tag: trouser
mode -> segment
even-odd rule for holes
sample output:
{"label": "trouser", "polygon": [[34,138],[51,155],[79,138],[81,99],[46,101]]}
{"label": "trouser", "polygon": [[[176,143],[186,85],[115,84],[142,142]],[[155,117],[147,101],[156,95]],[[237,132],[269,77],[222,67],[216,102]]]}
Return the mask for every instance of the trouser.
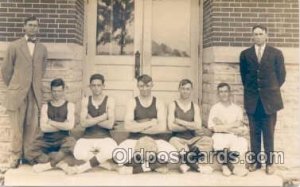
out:
{"label": "trouser", "polygon": [[[237,136],[233,134],[223,133],[214,133],[212,137],[214,143],[213,144],[213,148],[216,153],[217,153],[218,157],[221,160],[216,160],[221,164],[230,165],[233,160],[236,166],[241,165],[245,168],[245,162],[236,162],[236,159],[244,160],[245,161],[245,155],[248,150],[248,142],[246,138]],[[229,151],[224,151],[227,150]]]}
{"label": "trouser", "polygon": [[256,110],[254,114],[246,114],[248,115],[250,130],[250,134],[251,150],[254,154],[253,159],[252,161],[260,166],[261,165],[261,161],[258,157],[258,156],[261,151],[261,135],[263,135],[264,150],[266,154],[266,165],[272,165],[273,163],[274,158],[272,157],[272,153],[274,150],[274,134],[277,117],[277,113],[270,114],[266,114],[261,101],[260,98],[258,101]]}
{"label": "trouser", "polygon": [[213,143],[211,138],[209,137],[195,137],[190,139],[186,139],[177,137],[172,137],[169,142],[179,151],[184,150],[184,151],[188,151],[192,149],[194,147],[198,148],[199,150],[204,151],[208,153],[211,151],[212,151],[212,147]]}
{"label": "trouser", "polygon": [[[187,139],[178,137],[172,137],[169,142],[180,152],[180,151],[184,150],[186,154],[181,155],[187,164],[194,169],[197,170],[199,166],[198,165],[198,161],[200,158],[203,159],[204,163],[208,163],[206,159],[210,159],[209,158],[205,158],[205,155],[209,155],[212,151],[212,147],[213,143],[212,138],[204,136],[205,137],[198,136],[191,138]],[[188,156],[188,152],[192,152],[196,154],[195,156]],[[202,155],[204,156],[199,156]]]}
{"label": "trouser", "polygon": [[112,158],[113,151],[117,148],[117,144],[112,138],[108,137],[106,138],[102,138],[90,139],[80,138],[76,143],[74,150],[74,155],[76,159],[81,160],[88,161],[94,157],[95,156],[100,163],[100,164]]}
{"label": "trouser", "polygon": [[12,135],[10,152],[13,160],[21,159],[23,157],[27,160],[29,150],[33,140],[39,132],[39,111],[36,99],[34,95],[33,88],[31,87],[21,106],[17,110],[13,111],[9,110],[7,112],[9,116],[11,124],[11,131]]}
{"label": "trouser", "polygon": [[56,164],[61,161],[72,155],[76,141],[75,138],[72,137],[66,134],[69,132],[64,132],[60,131],[58,132],[50,133],[46,133],[42,134],[39,136],[34,140],[28,155],[28,159],[31,164],[44,163],[50,162],[52,167],[55,167]]}
{"label": "trouser", "polygon": [[248,150],[248,143],[245,137],[239,137],[233,134],[223,133],[214,133],[214,135],[212,137],[214,143],[213,145],[214,151],[223,151],[224,149],[228,149],[233,152],[237,152],[241,155],[245,155],[245,154]]}
{"label": "trouser", "polygon": [[[122,159],[118,159],[114,158],[114,161],[120,165],[123,165],[127,163],[132,159],[134,155],[129,153],[134,153],[135,147],[138,140],[134,139],[128,139],[122,142],[121,142],[117,149],[120,150],[124,150],[123,154],[124,153],[126,152],[126,155],[123,155]],[[173,146],[168,142],[164,140],[153,140],[156,142],[158,150],[157,152],[160,153],[164,153],[168,154],[166,158],[165,157],[166,161],[170,162],[174,162],[174,163],[178,162],[178,158],[171,158],[173,159],[168,158],[172,153],[176,153],[177,151],[175,147]],[[116,156],[118,157],[117,153]]]}

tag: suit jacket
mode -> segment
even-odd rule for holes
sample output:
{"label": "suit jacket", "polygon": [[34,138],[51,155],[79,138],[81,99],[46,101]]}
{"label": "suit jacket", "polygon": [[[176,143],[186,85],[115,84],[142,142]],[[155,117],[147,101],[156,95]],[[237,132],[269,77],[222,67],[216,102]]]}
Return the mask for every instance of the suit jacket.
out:
{"label": "suit jacket", "polygon": [[240,57],[240,72],[244,89],[244,105],[246,112],[250,114],[254,114],[255,112],[258,99],[260,98],[266,113],[271,114],[283,108],[283,103],[281,95],[280,88],[283,84],[285,80],[286,74],[284,63],[284,59],[281,51],[273,47],[266,45],[260,64],[258,61],[255,50],[255,47],[253,46],[241,52]]}
{"label": "suit jacket", "polygon": [[37,41],[35,45],[33,56],[30,55],[29,49],[25,37],[24,37],[11,43],[7,50],[6,56],[3,64],[1,70],[3,78],[4,83],[8,86],[6,97],[4,104],[7,110],[17,110],[20,106],[27,95],[29,90],[32,84],[33,88],[34,94],[37,100],[39,110],[42,104],[42,77],[45,71],[46,67],[47,54],[47,50],[45,46]]}

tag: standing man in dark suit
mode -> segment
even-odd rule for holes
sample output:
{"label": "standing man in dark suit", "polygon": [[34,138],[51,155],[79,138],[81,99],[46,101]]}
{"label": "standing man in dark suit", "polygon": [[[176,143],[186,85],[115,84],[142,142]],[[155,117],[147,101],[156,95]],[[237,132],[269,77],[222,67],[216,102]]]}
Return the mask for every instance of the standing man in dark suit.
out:
{"label": "standing man in dark suit", "polygon": [[244,88],[244,106],[248,116],[250,128],[251,150],[254,154],[253,163],[248,170],[253,171],[261,168],[261,162],[257,159],[257,155],[261,152],[261,133],[263,136],[264,148],[266,155],[266,174],[273,174],[275,170],[273,163],[272,153],[274,150],[274,133],[277,115],[277,111],[283,108],[283,103],[281,95],[280,88],[283,84],[285,80],[286,74],[284,63],[284,59],[281,51],[266,44],[267,38],[267,28],[262,25],[257,25],[252,28],[254,42],[254,46],[241,52],[240,57],[240,70],[242,81]]}
{"label": "standing man in dark suit", "polygon": [[4,83],[8,86],[7,95],[4,103],[10,118],[12,133],[10,167],[14,168],[18,167],[21,159],[26,157],[28,150],[33,138],[39,129],[38,121],[39,113],[42,103],[42,78],[46,68],[47,52],[46,47],[39,42],[36,36],[38,32],[38,21],[36,17],[27,17],[24,22],[24,26],[25,36],[11,43],[7,50],[6,56],[1,70]]}

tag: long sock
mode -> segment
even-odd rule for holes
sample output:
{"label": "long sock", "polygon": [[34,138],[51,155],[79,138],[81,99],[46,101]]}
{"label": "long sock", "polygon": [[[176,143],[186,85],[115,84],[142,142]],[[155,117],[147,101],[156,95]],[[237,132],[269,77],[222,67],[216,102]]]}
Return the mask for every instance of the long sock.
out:
{"label": "long sock", "polygon": [[89,160],[90,166],[92,167],[96,167],[100,165],[100,163],[97,157],[95,156]]}
{"label": "long sock", "polygon": [[230,169],[229,169],[227,165],[223,164],[222,169],[222,171],[223,175],[228,176],[230,176],[232,173]]}
{"label": "long sock", "polygon": [[188,164],[187,161],[187,155],[184,151],[184,153],[180,152],[179,158],[181,163],[179,169],[181,173],[185,173],[191,168],[186,164]]}
{"label": "long sock", "polygon": [[82,173],[94,167],[96,167],[100,165],[100,163],[95,155],[94,157],[93,157],[87,162],[79,166],[78,167],[78,171],[76,172],[81,173]]}
{"label": "long sock", "polygon": [[199,158],[200,160],[201,154],[201,153],[198,147],[192,147],[190,151],[188,152],[188,156],[191,162],[190,164],[189,162],[186,164],[194,170],[196,171],[199,169],[198,162]]}
{"label": "long sock", "polygon": [[77,173],[77,168],[74,166],[72,166],[72,167],[67,164],[66,162],[62,161],[60,161],[60,162],[56,164],[56,167],[61,169],[68,175],[73,175]]}
{"label": "long sock", "polygon": [[90,164],[90,162],[87,162],[83,164],[78,166],[77,169],[77,173],[82,173],[92,168]]}

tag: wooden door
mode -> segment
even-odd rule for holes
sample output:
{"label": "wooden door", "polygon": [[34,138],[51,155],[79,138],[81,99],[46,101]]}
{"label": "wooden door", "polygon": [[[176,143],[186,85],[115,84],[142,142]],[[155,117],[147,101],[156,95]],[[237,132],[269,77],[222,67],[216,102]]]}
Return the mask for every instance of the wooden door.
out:
{"label": "wooden door", "polygon": [[[138,94],[135,77],[137,73],[141,74],[144,73],[152,75],[154,82],[153,94],[162,99],[166,105],[178,96],[177,90],[179,81],[184,78],[189,78],[194,82],[195,90],[194,97],[196,101],[198,94],[197,74],[198,66],[198,20],[199,15],[198,10],[198,0],[99,0],[95,1],[87,1],[86,6],[86,16],[87,14],[86,29],[87,54],[84,66],[84,90],[85,94],[89,94],[88,81],[91,74],[96,73],[100,73],[104,75],[106,79],[106,93],[114,98],[116,102],[116,119],[122,121],[124,117],[127,101]],[[136,72],[137,65],[138,60],[140,63],[139,72]],[[140,55],[140,59],[136,57],[137,51]]]}

